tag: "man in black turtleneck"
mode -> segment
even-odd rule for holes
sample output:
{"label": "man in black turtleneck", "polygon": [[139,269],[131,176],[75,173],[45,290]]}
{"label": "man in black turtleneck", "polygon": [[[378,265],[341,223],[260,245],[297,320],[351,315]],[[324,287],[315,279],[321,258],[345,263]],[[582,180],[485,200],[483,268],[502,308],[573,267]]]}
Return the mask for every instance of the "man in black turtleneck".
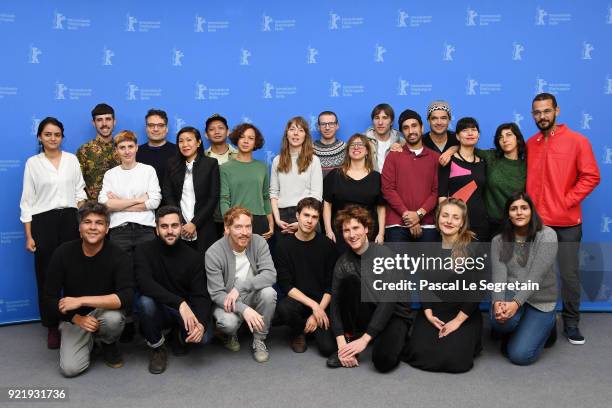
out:
{"label": "man in black turtleneck", "polygon": [[172,206],[163,206],[156,212],[156,227],[157,239],[142,244],[136,247],[134,258],[134,266],[139,289],[142,295],[138,301],[141,328],[148,345],[152,349],[150,358],[149,371],[153,374],[161,374],[167,366],[167,351],[164,345],[165,341],[162,329],[172,327],[169,337],[174,355],[186,354],[185,343],[207,343],[211,336],[209,323],[211,315],[211,301],[207,288],[204,272],[203,257],[180,239],[181,223],[180,209]]}

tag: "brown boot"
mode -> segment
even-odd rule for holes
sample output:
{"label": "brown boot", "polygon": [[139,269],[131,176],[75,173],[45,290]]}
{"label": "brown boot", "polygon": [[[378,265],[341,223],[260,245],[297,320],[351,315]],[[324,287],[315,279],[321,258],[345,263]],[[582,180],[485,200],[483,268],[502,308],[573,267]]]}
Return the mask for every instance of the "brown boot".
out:
{"label": "brown boot", "polygon": [[305,352],[307,348],[306,339],[304,334],[300,334],[292,339],[291,342],[291,346],[292,350],[296,353],[303,353]]}

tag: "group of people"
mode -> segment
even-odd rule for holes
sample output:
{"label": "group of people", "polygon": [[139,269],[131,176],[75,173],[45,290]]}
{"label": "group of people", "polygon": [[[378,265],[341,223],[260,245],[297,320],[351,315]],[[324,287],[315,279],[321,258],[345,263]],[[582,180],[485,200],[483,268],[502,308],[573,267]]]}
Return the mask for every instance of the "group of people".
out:
{"label": "group of people", "polygon": [[[255,361],[264,362],[270,358],[265,341],[273,321],[289,326],[292,350],[303,353],[311,336],[330,367],[353,367],[359,365],[359,354],[372,342],[372,363],[381,372],[391,371],[401,361],[429,371],[463,372],[469,370],[481,349],[482,316],[477,302],[461,302],[445,293],[432,293],[438,301],[423,301],[413,323],[410,302],[363,301],[362,263],[392,253],[383,242],[436,242],[442,255],[454,258],[468,254],[472,242],[491,242],[492,279],[497,282],[538,282],[541,290],[496,294],[491,300],[490,317],[492,329],[502,337],[502,351],[516,364],[532,364],[556,335],[557,279],[552,265],[558,257],[562,290],[564,334],[573,345],[586,342],[579,329],[580,286],[578,256],[582,219],[580,203],[600,182],[599,171],[588,139],[556,121],[559,111],[554,95],[542,93],[532,100],[532,115],[540,131],[526,142],[515,123],[500,124],[493,139],[495,149],[477,149],[481,129],[474,118],[461,118],[450,132],[451,108],[446,101],[433,101],[426,110],[430,131],[425,134],[422,117],[410,108],[399,114],[398,130],[393,129],[395,113],[389,104],[379,104],[371,111],[372,127],[362,134],[355,133],[345,143],[336,136],[340,123],[334,111],[322,111],[317,120],[321,139],[313,142],[307,122],[301,117],[291,118],[286,124],[279,152],[270,166],[252,156],[265,142],[259,128],[246,122],[230,129],[226,119],[216,113],[205,121],[205,136],[211,145],[205,151],[201,132],[195,127],[180,128],[174,144],[167,140],[168,118],[164,111],[152,109],[145,114],[146,143],[139,145],[135,133],[126,129],[113,135],[116,122],[114,109],[101,103],[91,113],[97,136],[79,148],[76,155],[60,150],[65,131],[60,120],[49,117],[40,122],[37,135],[41,151],[26,162],[21,203],[27,250],[34,253],[41,321],[48,328],[47,347],[60,349],[60,369],[65,376],[76,376],[88,367],[93,347],[99,347],[108,366],[118,367],[124,364],[116,342],[132,340],[136,320],[151,352],[149,371],[157,374],[166,370],[169,346],[174,355],[186,354],[192,343],[207,343],[216,336],[229,351],[240,350],[238,332],[244,321],[253,335],[251,347]],[[441,270],[436,279],[448,279]]]}

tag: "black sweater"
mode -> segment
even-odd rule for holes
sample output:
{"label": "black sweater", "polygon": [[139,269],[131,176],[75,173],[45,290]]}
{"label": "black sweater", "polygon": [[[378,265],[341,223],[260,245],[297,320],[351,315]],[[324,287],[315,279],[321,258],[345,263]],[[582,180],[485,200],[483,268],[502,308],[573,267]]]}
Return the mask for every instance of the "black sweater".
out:
{"label": "black sweater", "polygon": [[134,255],[134,267],[139,289],[142,294],[177,310],[182,302],[186,301],[196,316],[199,322],[204,324],[209,320],[211,312],[211,300],[208,293],[204,271],[203,257],[180,239],[174,246],[167,245],[159,238],[141,244],[136,247]]}
{"label": "black sweater", "polygon": [[101,296],[115,294],[120,298],[122,310],[130,310],[133,296],[134,281],[131,258],[116,245],[108,241],[104,242],[102,250],[92,257],[88,257],[83,252],[81,239],[67,242],[58,247],[54,252],[48,268],[44,292],[44,303],[51,316],[57,316],[60,320],[71,321],[75,314],[86,315],[92,311],[92,307],[82,307],[64,314],[59,313],[58,304],[61,292],[66,297]]}
{"label": "black sweater", "polygon": [[[350,249],[346,251],[340,257],[335,265],[332,286],[331,315],[331,328],[335,337],[345,334],[341,318],[340,307],[338,303],[339,295],[339,289],[343,280],[351,276],[355,276],[361,280],[362,262],[366,265],[363,269],[369,273],[373,274],[371,267],[374,258],[379,257],[394,257],[392,251],[384,246],[370,242],[367,250],[360,256]],[[407,302],[396,302],[382,301],[376,303],[376,307],[365,332],[373,338],[377,336],[386,326],[391,316],[394,315],[406,319],[410,319],[410,304]],[[368,294],[371,299],[380,298],[381,294],[376,294],[370,285],[362,286],[362,294],[364,289],[369,291]],[[367,280],[369,281],[373,280],[371,276]],[[367,299],[361,299],[362,303]]]}
{"label": "black sweater", "polygon": [[292,234],[279,240],[275,253],[275,266],[277,271],[278,283],[281,289],[287,294],[291,289],[296,288],[313,300],[320,302],[325,293],[331,294],[331,286],[333,271],[337,256],[334,243],[326,237],[318,234],[311,241],[301,241]]}

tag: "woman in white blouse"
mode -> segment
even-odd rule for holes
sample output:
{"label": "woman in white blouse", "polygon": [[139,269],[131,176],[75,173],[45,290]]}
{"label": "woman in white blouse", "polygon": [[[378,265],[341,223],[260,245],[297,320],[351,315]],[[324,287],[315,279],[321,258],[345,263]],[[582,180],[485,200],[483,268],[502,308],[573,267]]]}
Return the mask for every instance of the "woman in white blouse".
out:
{"label": "woman in white blouse", "polygon": [[293,234],[297,229],[296,210],[297,202],[306,197],[312,197],[322,201],[323,179],[321,166],[319,158],[315,155],[308,124],[303,117],[294,117],[288,121],[282,138],[280,154],[273,159],[270,183],[270,194],[272,210],[277,230],[282,234]]}
{"label": "woman in white blouse", "polygon": [[59,322],[44,310],[42,299],[47,267],[55,249],[64,242],[79,238],[77,215],[77,209],[86,199],[85,184],[79,163],[75,155],[61,150],[61,145],[64,135],[64,125],[54,117],[47,117],[40,122],[37,135],[41,151],[28,159],[25,165],[22,194],[20,204],[21,214],[20,218],[24,225],[26,240],[26,249],[34,254],[40,315],[42,324],[48,328],[47,346],[51,349],[58,349],[60,344],[60,335],[57,327]]}

